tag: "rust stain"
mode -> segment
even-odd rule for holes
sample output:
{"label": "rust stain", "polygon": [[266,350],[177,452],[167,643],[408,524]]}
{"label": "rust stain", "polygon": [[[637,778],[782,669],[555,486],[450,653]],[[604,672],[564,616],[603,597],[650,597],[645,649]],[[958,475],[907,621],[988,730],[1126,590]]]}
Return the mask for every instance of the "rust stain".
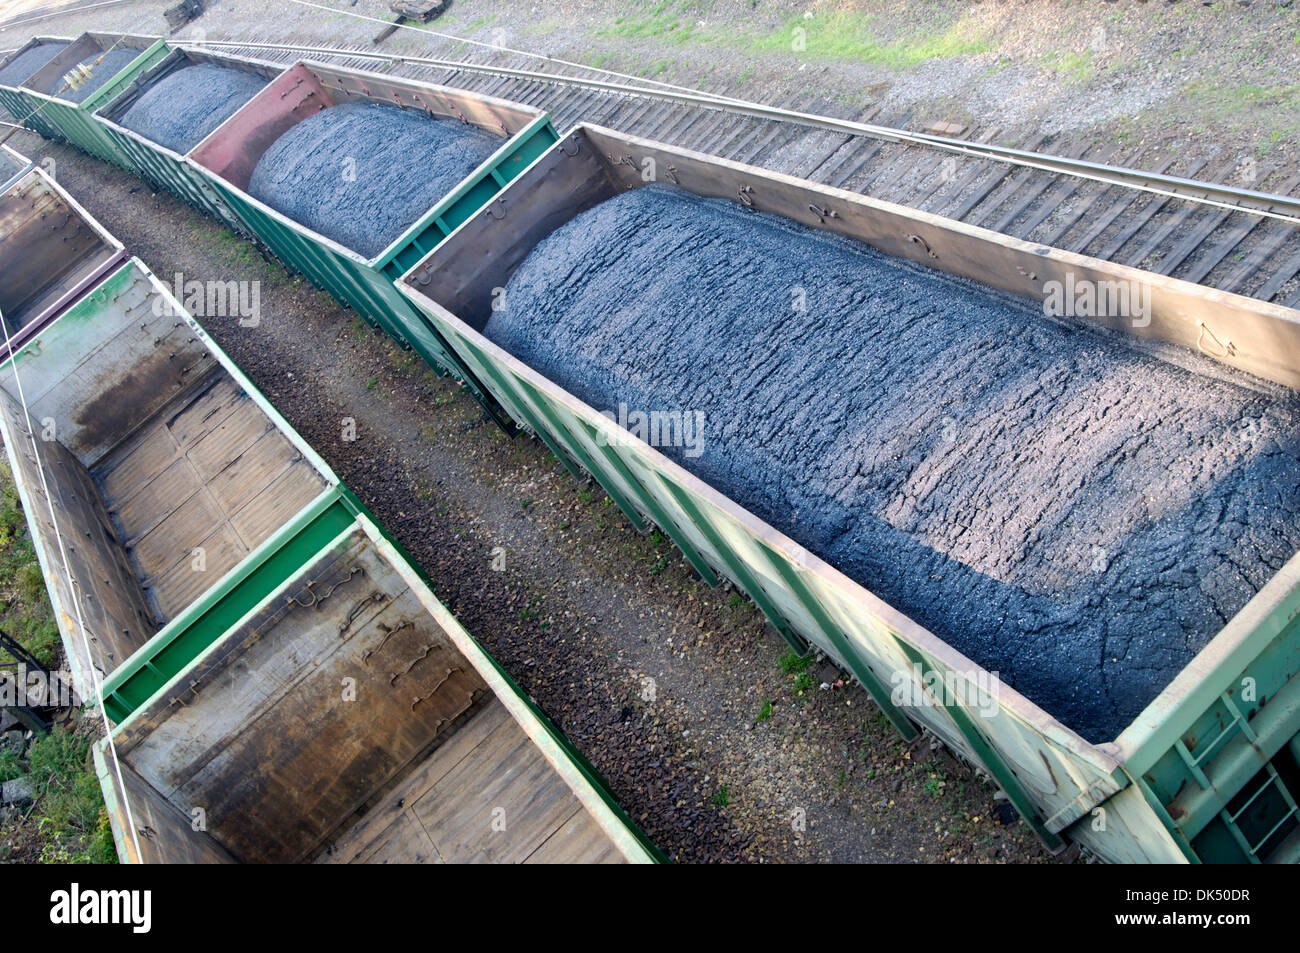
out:
{"label": "rust stain", "polygon": [[107,368],[101,376],[105,387],[91,386],[98,393],[72,419],[81,430],[78,441],[84,446],[101,446],[107,443],[115,443],[129,433],[141,420],[141,409],[155,407],[181,386],[188,365],[178,359],[178,350],[174,345],[155,352],[122,375],[117,368]]}

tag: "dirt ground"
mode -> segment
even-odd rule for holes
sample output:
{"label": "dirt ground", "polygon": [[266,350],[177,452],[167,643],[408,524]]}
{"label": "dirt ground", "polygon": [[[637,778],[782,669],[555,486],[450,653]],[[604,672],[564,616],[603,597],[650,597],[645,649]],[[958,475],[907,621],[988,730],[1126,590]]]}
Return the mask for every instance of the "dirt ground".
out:
{"label": "dirt ground", "polygon": [[[506,438],[452,382],[435,377],[356,318],[212,221],[121,172],[24,132],[9,143],[35,158],[51,158],[59,181],[163,279],[258,280],[263,322],[247,329],[230,319],[202,319],[219,342],[426,568],[446,603],[592,761],[636,821],[674,860],[1020,862],[1050,859],[993,788],[942,750],[904,746],[861,690],[827,688],[839,674],[818,664],[801,672],[752,606],[732,590],[704,587],[665,540],[636,534],[598,487],[578,485],[535,441]],[[1300,14],[1286,3],[959,3],[630,2],[460,0],[431,30],[398,32],[384,48],[439,56],[469,49],[433,31],[541,52],[613,70],[769,102],[824,100],[855,114],[870,102],[909,116],[913,129],[935,120],[999,125],[1007,131],[1089,131],[1124,144],[1151,143],[1150,164],[1196,140],[1213,139],[1245,156],[1293,168],[1300,130]],[[380,28],[349,13],[387,18],[385,0],[320,0],[340,13],[288,0],[222,0],[178,35],[366,45]],[[34,34],[75,34],[86,29],[165,33],[162,1],[119,4],[0,28],[0,48],[14,48]],[[342,440],[343,418],[355,418],[359,440]]]}

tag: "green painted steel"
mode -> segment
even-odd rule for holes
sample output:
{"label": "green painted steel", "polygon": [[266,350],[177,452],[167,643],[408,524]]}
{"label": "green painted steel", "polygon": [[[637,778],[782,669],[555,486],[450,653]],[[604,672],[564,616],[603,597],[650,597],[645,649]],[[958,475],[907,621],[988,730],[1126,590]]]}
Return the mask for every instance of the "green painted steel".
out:
{"label": "green painted steel", "polygon": [[159,38],[105,84],[80,103],[74,103],[27,89],[22,92],[33,104],[35,110],[26,124],[35,131],[47,134],[36,124],[53,126],[60,138],[105,161],[134,172],[135,168],[102,124],[95,119],[93,114],[121,94],[139,73],[153,66],[172,51],[166,42]]}
{"label": "green painted steel", "polygon": [[103,686],[105,711],[118,724],[152,697],[278,587],[310,564],[321,550],[354,522],[358,512],[352,497],[336,487],[325,492],[160,631],[108,677]]}
{"label": "green painted steel", "polygon": [[978,757],[979,762],[992,775],[1017,811],[1048,849],[1056,853],[1064,848],[1064,843],[1057,833],[1047,827],[1033,799],[1015,772],[980,729],[975,716],[971,714],[966,701],[952,697],[939,667],[915,646],[900,640],[899,646],[917,668],[923,685],[933,682],[941,687],[936,691],[930,691],[927,696],[935,708],[943,710],[952,719],[954,726]]}
{"label": "green painted steel", "polygon": [[42,103],[29,95],[25,90],[6,87],[0,87],[0,102],[18,123],[28,128],[47,139],[55,141],[67,141],[65,137],[57,126],[43,115],[39,110]]}
{"label": "green painted steel", "polygon": [[1300,588],[1293,589],[1249,635],[1237,657],[1227,657],[1219,668],[1207,674],[1184,704],[1166,712],[1129,759],[1127,768],[1145,793],[1149,805],[1190,861],[1212,863],[1296,862],[1300,851],[1300,674]]}
{"label": "green painted steel", "polygon": [[802,579],[798,571],[766,544],[760,542],[759,546],[766,558],[813,619],[825,638],[835,650],[835,654],[864,687],[904,739],[913,740],[918,734],[915,726],[893,702],[890,691],[843,634]]}
{"label": "green painted steel", "polygon": [[438,246],[453,230],[496,197],[500,191],[559,139],[548,117],[540,115],[511,138],[479,168],[374,259],[366,259],[273,210],[191,160],[185,161],[205,178],[248,229],[281,260],[417,354],[433,368],[464,381],[476,398],[505,425],[487,391],[419,310],[394,288],[396,280],[412,265]]}
{"label": "green painted steel", "polygon": [[161,146],[148,142],[138,135],[106,121],[97,113],[95,117],[131,170],[157,188],[164,189],[247,237],[254,237],[251,231],[212,185],[178,154]]}

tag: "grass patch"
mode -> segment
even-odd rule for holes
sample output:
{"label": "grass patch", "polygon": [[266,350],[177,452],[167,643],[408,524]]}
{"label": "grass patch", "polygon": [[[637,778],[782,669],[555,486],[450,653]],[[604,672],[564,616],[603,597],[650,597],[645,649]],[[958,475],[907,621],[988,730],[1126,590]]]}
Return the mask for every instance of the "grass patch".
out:
{"label": "grass patch", "polygon": [[[60,637],[45,589],[43,576],[28,529],[17,490],[7,465],[0,463],[0,628],[24,646],[44,664],[50,667],[57,666],[61,651]],[[0,652],[0,660],[12,662],[7,653]]]}
{"label": "grass patch", "polygon": [[[7,747],[0,756],[0,780],[30,777],[35,800],[25,812],[13,814],[0,830],[0,861],[67,863],[114,863],[116,855],[101,793],[89,753],[95,734],[74,722],[33,738],[23,755]],[[57,669],[61,661],[61,642],[12,475],[6,463],[0,462],[0,600],[0,626],[49,668]]]}
{"label": "grass patch", "polygon": [[779,30],[761,35],[740,36],[737,40],[754,52],[792,52],[811,60],[842,60],[880,65],[893,69],[906,69],[932,59],[944,59],[987,52],[993,49],[993,38],[977,29],[969,19],[962,17],[937,32],[928,29],[909,36],[886,40],[877,36],[876,16],[843,9],[805,19],[803,15],[791,17]]}
{"label": "grass patch", "polygon": [[1273,86],[1253,84],[1229,84],[1208,80],[1189,84],[1184,91],[1199,118],[1232,126],[1251,129],[1261,134],[1264,129],[1270,130],[1267,137],[1271,143],[1300,138],[1300,82],[1288,83]]}
{"label": "grass patch", "polygon": [[612,25],[596,32],[596,36],[624,39],[652,39],[673,44],[685,44],[693,40],[704,39],[710,36],[698,27],[699,18],[702,8],[699,2],[675,0],[662,0],[638,15],[616,17]]}
{"label": "grass patch", "polygon": [[812,663],[812,656],[802,657],[793,651],[789,651],[781,658],[779,663],[781,671],[786,674],[803,673]]}
{"label": "grass patch", "polygon": [[91,763],[90,749],[95,736],[75,723],[72,727],[62,725],[34,738],[22,759],[9,750],[0,761],[0,777],[11,778],[25,775],[31,779],[35,800],[21,821],[7,823],[0,837],[0,861],[56,863],[116,863],[116,852],[99,785]]}
{"label": "grass patch", "polygon": [[1044,54],[1042,58],[1046,67],[1061,80],[1075,84],[1085,83],[1092,78],[1095,72],[1092,50],[1081,51],[1062,53],[1051,51]]}

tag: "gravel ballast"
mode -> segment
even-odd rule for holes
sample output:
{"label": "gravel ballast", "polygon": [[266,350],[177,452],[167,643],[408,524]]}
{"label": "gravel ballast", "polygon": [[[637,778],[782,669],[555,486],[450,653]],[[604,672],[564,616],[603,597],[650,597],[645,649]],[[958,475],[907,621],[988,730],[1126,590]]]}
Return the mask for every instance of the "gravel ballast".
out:
{"label": "gravel ballast", "polygon": [[577,217],[539,244],[508,282],[505,308],[491,314],[486,336],[600,411],[700,412],[703,425],[700,442],[660,450],[855,579],[1096,743],[1113,739],[1297,549],[1300,531],[1292,517],[1300,500],[1300,406],[1293,395],[1271,396],[1243,377],[1192,373],[1094,331],[1055,322],[1019,300],[736,205],[653,185],[611,200]]}
{"label": "gravel ballast", "polygon": [[502,141],[477,127],[387,105],[356,102],[327,108],[292,127],[271,145],[261,157],[251,177],[248,193],[299,223],[370,259],[378,255],[495,151]]}
{"label": "gravel ballast", "polygon": [[17,87],[62,51],[69,44],[57,42],[38,44],[17,56],[0,71],[0,85]]}
{"label": "gravel ballast", "polygon": [[146,89],[120,118],[119,124],[183,156],[267,85],[268,80],[259,74],[208,63],[199,63],[173,71]]}
{"label": "gravel ballast", "polygon": [[105,54],[95,54],[83,61],[79,66],[92,69],[92,74],[89,80],[78,88],[63,89],[64,82],[61,77],[55,80],[54,84],[48,92],[58,98],[75,103],[83,102],[141,55],[141,51],[136,49],[118,48]]}

